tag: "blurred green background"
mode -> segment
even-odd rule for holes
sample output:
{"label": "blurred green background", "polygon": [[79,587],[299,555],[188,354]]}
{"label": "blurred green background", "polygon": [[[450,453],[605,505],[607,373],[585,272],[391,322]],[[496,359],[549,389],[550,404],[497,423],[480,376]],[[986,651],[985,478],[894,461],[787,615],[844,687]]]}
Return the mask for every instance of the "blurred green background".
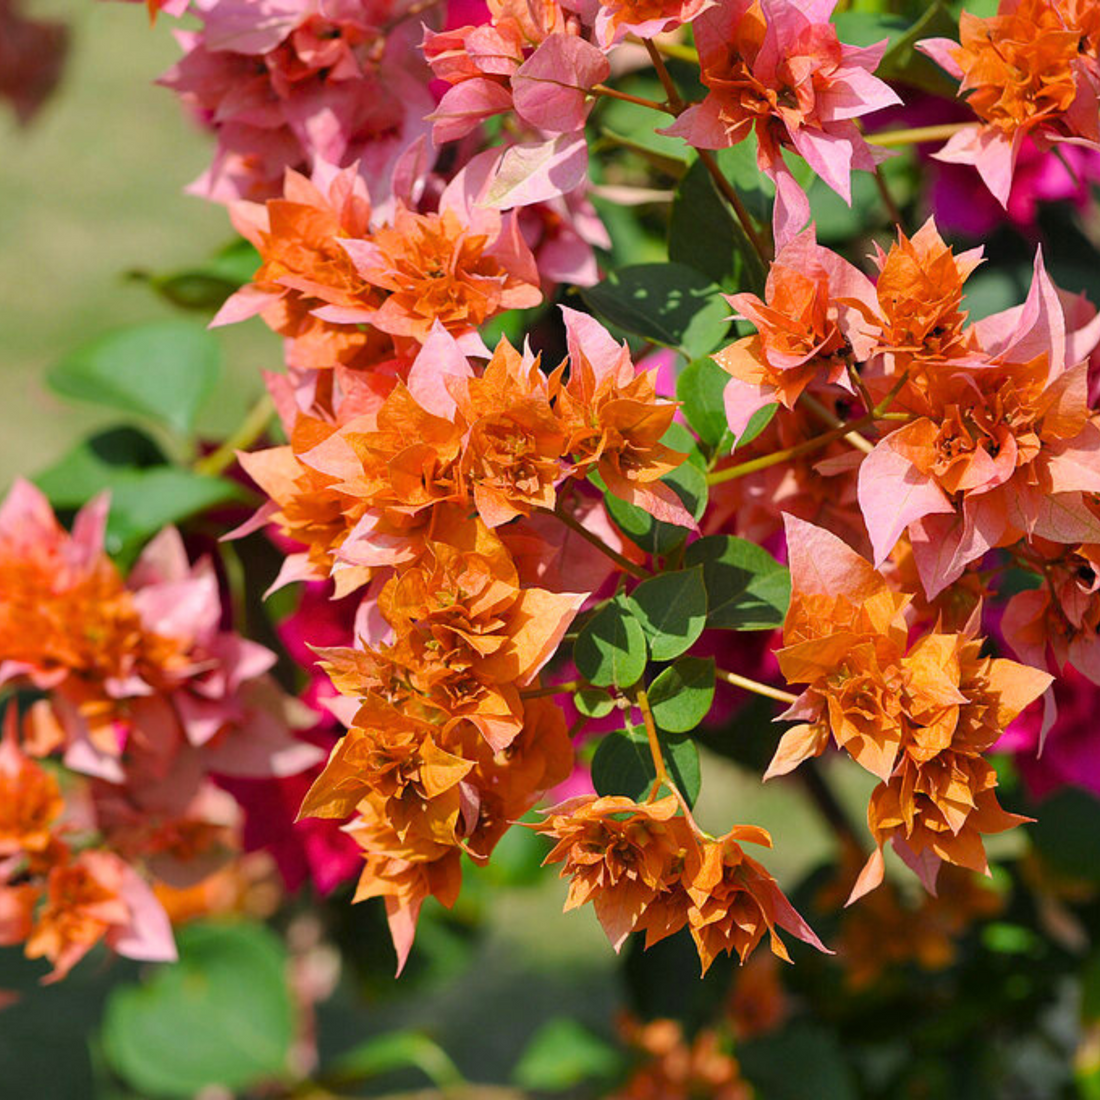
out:
{"label": "blurred green background", "polygon": [[[139,281],[125,278],[130,270],[166,271],[197,263],[233,237],[224,210],[182,191],[204,169],[211,149],[207,137],[182,114],[173,94],[150,85],[179,55],[167,19],[151,31],[141,9],[128,4],[70,0],[34,0],[25,7],[29,15],[59,19],[70,27],[70,53],[59,89],[28,128],[20,129],[8,112],[0,113],[0,138],[4,152],[0,178],[0,357],[4,427],[0,437],[0,484],[49,465],[90,429],[118,419],[108,411],[66,403],[46,392],[42,374],[63,354],[91,336],[133,322],[180,315]],[[229,432],[261,389],[259,371],[280,366],[279,341],[258,322],[218,333],[226,356],[222,382],[205,407],[200,426],[215,437]]]}

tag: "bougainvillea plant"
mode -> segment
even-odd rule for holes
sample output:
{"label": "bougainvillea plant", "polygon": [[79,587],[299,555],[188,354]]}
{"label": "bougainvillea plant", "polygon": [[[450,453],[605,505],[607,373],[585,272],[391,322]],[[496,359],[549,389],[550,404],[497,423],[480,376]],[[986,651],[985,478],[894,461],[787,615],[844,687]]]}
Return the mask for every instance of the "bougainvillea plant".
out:
{"label": "bougainvillea plant", "polygon": [[[1100,406],[1094,181],[1100,178],[1100,6],[1090,0],[1001,0],[999,6],[766,0],[148,0],[154,34],[171,25],[182,55],[161,80],[211,138],[211,165],[187,190],[222,208],[238,239],[201,269],[148,277],[153,290],[219,329],[244,322],[276,333],[264,396],[228,439],[200,438],[195,418],[212,385],[216,336],[188,319],[103,335],[64,358],[50,384],[175,431],[177,460],[131,426],[96,437],[34,480],[13,483],[0,510],[0,943],[49,962],[45,982],[59,981],[97,944],[130,960],[175,960],[174,927],[214,913],[333,912],[361,903],[385,917],[400,973],[416,957],[420,917],[458,906],[503,851],[531,851],[567,880],[567,911],[588,904],[637,984],[650,948],[682,987],[730,956],[744,965],[727,1001],[704,1021],[642,1003],[620,1024],[631,1067],[571,1036],[580,1075],[555,1079],[552,1036],[523,1058],[520,1085],[569,1088],[588,1076],[617,1096],[797,1096],[768,1077],[854,1024],[860,997],[910,966],[936,973],[957,964],[961,939],[980,935],[991,952],[1016,928],[1068,958],[1091,943],[1096,879],[1057,853],[1100,826],[1100,813],[1045,823],[1042,794],[1100,789]],[[196,1083],[327,1096],[373,1072],[369,1051],[314,1078],[311,1005],[323,997],[303,962],[295,987],[299,1051],[273,1064],[231,1065]],[[143,1060],[131,1024],[203,952],[236,954],[202,923],[181,932],[184,960],[112,1002],[105,1053],[114,1074],[155,1096],[192,1094]],[[0,90],[26,119],[56,80],[64,34],[0,2]],[[779,790],[807,799],[807,822],[833,846],[830,867],[793,893],[769,831],[750,819]],[[988,1095],[941,1091],[873,1059],[836,1070],[859,1095]],[[719,755],[750,768],[757,794],[695,806]],[[988,885],[987,842],[1035,821],[1030,843],[993,841],[1013,865]],[[448,1084],[455,1067],[431,1044],[404,1058]],[[1085,1029],[1075,1073],[1096,1090],[1096,1032]]]}

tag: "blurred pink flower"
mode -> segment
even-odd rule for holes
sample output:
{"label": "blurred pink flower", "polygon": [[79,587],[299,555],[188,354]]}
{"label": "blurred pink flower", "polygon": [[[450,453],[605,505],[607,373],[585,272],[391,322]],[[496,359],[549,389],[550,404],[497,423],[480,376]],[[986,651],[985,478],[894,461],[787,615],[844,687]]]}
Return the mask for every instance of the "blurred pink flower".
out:
{"label": "blurred pink flower", "polygon": [[195,0],[201,30],[175,32],[186,55],[160,79],[217,135],[218,146],[211,168],[191,189],[216,201],[260,200],[277,194],[285,168],[310,170],[318,160],[341,166],[356,162],[376,195],[385,193],[401,152],[431,129],[423,120],[435,103],[427,88],[430,75],[417,50],[420,23],[399,0]]}
{"label": "blurred pink flower", "polygon": [[1046,736],[1041,755],[1039,751],[1045,704],[1040,700],[1032,704],[1011,724],[995,747],[995,751],[1013,754],[1015,763],[1033,796],[1041,798],[1065,786],[1074,786],[1087,790],[1100,797],[1100,739],[1096,735],[1096,716],[1100,700],[1100,689],[1072,667],[1067,667],[1052,686],[1059,716]]}
{"label": "blurred pink flower", "polygon": [[27,18],[21,14],[19,0],[0,0],[0,98],[10,102],[21,125],[28,123],[53,92],[59,80],[69,41],[68,29],[61,24]]}

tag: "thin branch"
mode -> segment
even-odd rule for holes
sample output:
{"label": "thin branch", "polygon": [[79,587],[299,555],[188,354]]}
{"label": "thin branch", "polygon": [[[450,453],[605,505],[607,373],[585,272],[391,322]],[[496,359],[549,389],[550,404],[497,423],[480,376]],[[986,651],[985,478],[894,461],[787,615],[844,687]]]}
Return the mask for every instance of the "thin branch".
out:
{"label": "thin branch", "polygon": [[666,94],[667,108],[670,112],[679,115],[684,109],[684,103],[668,71],[663,58],[652,40],[644,39],[644,45],[664,90]]}
{"label": "thin branch", "polygon": [[881,198],[893,225],[897,228],[902,228],[903,221],[900,209],[889,188],[888,184],[880,167],[876,166],[873,172],[874,179]]}
{"label": "thin branch", "polygon": [[877,406],[862,417],[800,444],[729,467],[707,474],[707,485],[721,484],[821,449],[833,441],[872,425],[887,414],[888,409],[909,378],[906,370],[886,396]]}
{"label": "thin branch", "polygon": [[665,42],[657,40],[647,40],[628,33],[625,40],[635,45],[645,45],[648,41],[652,41],[654,46],[663,56],[673,59],[687,62],[695,65],[699,65],[699,55],[697,50],[687,45]]}
{"label": "thin branch", "polygon": [[[838,430],[844,427],[843,421],[834,414],[824,405],[809,393],[805,392],[799,398],[812,412],[830,428]],[[855,430],[850,430],[843,437],[848,443],[865,454],[870,454],[874,448],[872,444]],[[868,403],[867,407],[869,412],[872,406]]]}
{"label": "thin branch", "polygon": [[888,148],[945,140],[966,129],[976,127],[977,123],[955,123],[884,131],[877,133],[865,135],[865,139],[868,143]]}
{"label": "thin branch", "polygon": [[665,105],[654,100],[629,94],[610,87],[604,84],[596,84],[589,89],[591,93],[601,96],[612,98],[665,113],[671,113]]}
{"label": "thin branch", "polygon": [[609,546],[597,535],[562,509],[560,500],[558,507],[553,510],[547,509],[539,509],[546,514],[553,515],[615,563],[620,569],[641,580],[647,579],[651,574]]}
{"label": "thin branch", "polygon": [[797,696],[791,693],[751,679],[728,670],[716,669],[716,676],[727,683],[742,689],[783,703],[792,704],[797,701]]}
{"label": "thin branch", "polygon": [[860,396],[861,401],[863,402],[865,411],[868,412],[874,408],[875,403],[868,390],[861,375],[852,362],[848,362],[848,375],[850,380]]}
{"label": "thin branch", "polygon": [[584,686],[584,681],[578,680],[564,682],[542,686],[538,688],[520,691],[520,696],[523,700],[549,697],[559,694],[572,694]]}
{"label": "thin branch", "polygon": [[740,197],[727,178],[723,174],[710,150],[699,148],[697,152],[719,190],[730,204],[744,231],[763,264],[767,266],[771,261],[770,250],[766,249],[752,220]]}
{"label": "thin branch", "polygon": [[711,486],[728,482],[814,452],[845,436],[850,432],[872,425],[875,418],[870,413],[860,419],[815,437],[800,444],[728,467],[713,471],[707,475],[707,483]]}
{"label": "thin branch", "polygon": [[651,707],[645,689],[639,685],[633,692],[633,701],[642,714],[648,742],[656,773],[656,779],[651,798],[661,786],[666,787],[676,798],[687,822],[695,834],[705,836],[696,823],[689,804],[668,773],[664,760]]}
{"label": "thin branch", "polygon": [[269,395],[264,394],[251,409],[234,433],[212,452],[194,462],[193,467],[194,472],[209,476],[216,476],[232,465],[236,459],[236,453],[241,450],[247,450],[263,436],[275,413],[274,403]]}

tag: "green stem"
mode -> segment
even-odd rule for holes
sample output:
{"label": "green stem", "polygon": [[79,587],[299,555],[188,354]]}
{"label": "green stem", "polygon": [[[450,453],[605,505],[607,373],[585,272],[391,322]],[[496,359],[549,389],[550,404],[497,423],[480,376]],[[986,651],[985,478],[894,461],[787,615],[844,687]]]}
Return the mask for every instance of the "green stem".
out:
{"label": "green stem", "polygon": [[193,465],[194,472],[208,476],[215,476],[222,473],[236,461],[236,453],[241,450],[247,450],[263,436],[275,413],[274,403],[269,395],[264,394],[251,409],[236,431],[211,453],[197,460]]}
{"label": "green stem", "polygon": [[724,669],[716,669],[716,676],[720,679],[731,685],[764,697],[789,704],[796,702],[798,697],[793,694]]}
{"label": "green stem", "polygon": [[585,686],[585,682],[580,680],[574,680],[521,691],[519,696],[523,699],[531,699],[549,697],[559,694],[571,694]]}
{"label": "green stem", "polygon": [[970,127],[976,126],[976,123],[955,123],[885,131],[864,136],[868,143],[889,148],[945,140]]}

